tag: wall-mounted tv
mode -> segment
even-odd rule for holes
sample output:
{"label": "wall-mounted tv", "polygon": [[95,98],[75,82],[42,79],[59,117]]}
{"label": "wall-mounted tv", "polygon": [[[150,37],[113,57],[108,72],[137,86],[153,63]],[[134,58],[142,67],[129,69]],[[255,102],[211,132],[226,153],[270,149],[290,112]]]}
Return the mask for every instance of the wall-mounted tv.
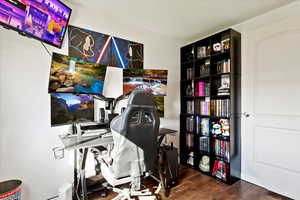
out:
{"label": "wall-mounted tv", "polygon": [[69,93],[92,94],[102,94],[104,85],[104,81],[107,67],[104,65],[97,64],[95,63],[91,63],[81,59],[63,55],[57,53],[53,53],[50,74],[49,87],[48,89],[49,93]]}
{"label": "wall-mounted tv", "polygon": [[59,48],[61,48],[66,30],[72,10],[67,6],[61,2],[57,0],[0,0],[0,24],[4,26],[5,28],[12,29],[24,35],[37,39],[41,41]]}

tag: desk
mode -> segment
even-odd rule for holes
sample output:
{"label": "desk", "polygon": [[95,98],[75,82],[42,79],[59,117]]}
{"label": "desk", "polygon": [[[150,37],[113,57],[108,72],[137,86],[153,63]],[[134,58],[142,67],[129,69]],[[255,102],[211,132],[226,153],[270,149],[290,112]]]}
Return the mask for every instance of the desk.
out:
{"label": "desk", "polygon": [[106,133],[105,135],[94,137],[96,136],[87,136],[79,138],[75,137],[74,136],[70,137],[59,136],[64,146],[64,149],[67,150],[72,150],[84,148],[88,148],[98,146],[103,146],[107,144],[113,143],[113,139],[111,135],[108,134],[110,133]]}
{"label": "desk", "polygon": [[[64,150],[74,150],[74,190],[76,195],[77,200],[87,200],[87,190],[85,174],[85,167],[88,150],[90,148],[98,146],[105,146],[109,144],[113,144],[113,138],[110,132],[105,132],[97,136],[90,136],[78,137],[75,135],[63,136],[59,136],[64,146]],[[160,128],[158,136],[158,145],[160,145],[166,135],[170,135],[175,136],[177,131],[175,130],[164,128]],[[79,167],[77,160],[77,152],[80,152]],[[78,175],[78,170],[79,172],[79,178]]]}
{"label": "desk", "polygon": [[[113,144],[113,138],[111,134],[111,132],[105,132],[101,133],[97,136],[83,136],[79,137],[76,135],[69,135],[65,136],[63,135],[59,136],[61,141],[62,141],[65,150],[74,150],[74,192],[76,196],[76,199],[80,199],[85,200],[87,199],[87,188],[85,174],[85,168],[88,150],[90,148],[100,146],[105,146],[109,144]],[[79,162],[77,162],[77,153],[79,153]],[[78,174],[79,172],[79,176],[78,178]]]}
{"label": "desk", "polygon": [[[86,136],[79,138],[75,136],[59,136],[61,141],[62,141],[65,150],[71,150],[84,148],[88,148],[98,146],[104,146],[104,145],[113,143],[113,139],[109,131],[98,136]],[[167,135],[176,136],[176,130],[169,129],[165,128],[160,128],[158,136],[159,136],[159,138],[163,137]]]}
{"label": "desk", "polygon": [[178,134],[175,134],[179,131],[175,130],[174,130],[166,128],[160,128],[159,131],[159,136],[166,135],[176,136]]}

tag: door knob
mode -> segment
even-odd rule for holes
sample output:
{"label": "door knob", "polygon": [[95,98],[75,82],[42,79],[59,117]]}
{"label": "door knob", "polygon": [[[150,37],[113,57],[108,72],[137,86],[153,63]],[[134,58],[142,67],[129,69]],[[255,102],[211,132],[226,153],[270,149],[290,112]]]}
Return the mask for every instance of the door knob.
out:
{"label": "door knob", "polygon": [[247,118],[250,117],[250,114],[246,112],[243,112],[242,115],[243,115]]}

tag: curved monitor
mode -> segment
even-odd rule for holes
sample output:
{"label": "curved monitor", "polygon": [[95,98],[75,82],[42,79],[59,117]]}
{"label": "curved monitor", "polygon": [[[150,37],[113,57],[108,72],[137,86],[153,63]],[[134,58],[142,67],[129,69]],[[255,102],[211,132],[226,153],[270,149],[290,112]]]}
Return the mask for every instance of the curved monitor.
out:
{"label": "curved monitor", "polygon": [[23,35],[31,37],[56,47],[61,48],[65,34],[72,10],[67,6],[61,2],[57,0],[0,0],[0,24],[9,29],[13,29]]}

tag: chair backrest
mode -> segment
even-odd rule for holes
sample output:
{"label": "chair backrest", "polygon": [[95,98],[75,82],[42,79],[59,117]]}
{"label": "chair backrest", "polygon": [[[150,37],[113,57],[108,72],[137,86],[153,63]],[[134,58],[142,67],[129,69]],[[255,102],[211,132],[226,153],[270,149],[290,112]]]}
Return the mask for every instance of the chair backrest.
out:
{"label": "chair backrest", "polygon": [[154,103],[154,99],[153,95],[145,91],[138,90],[134,90],[131,94],[128,101],[128,106],[122,114],[114,119],[111,123],[111,128],[114,141],[114,147],[112,151],[111,157],[113,160],[111,165],[115,178],[120,178],[128,176],[141,176],[144,172],[152,169],[157,155],[157,139],[159,130],[160,120]]}

